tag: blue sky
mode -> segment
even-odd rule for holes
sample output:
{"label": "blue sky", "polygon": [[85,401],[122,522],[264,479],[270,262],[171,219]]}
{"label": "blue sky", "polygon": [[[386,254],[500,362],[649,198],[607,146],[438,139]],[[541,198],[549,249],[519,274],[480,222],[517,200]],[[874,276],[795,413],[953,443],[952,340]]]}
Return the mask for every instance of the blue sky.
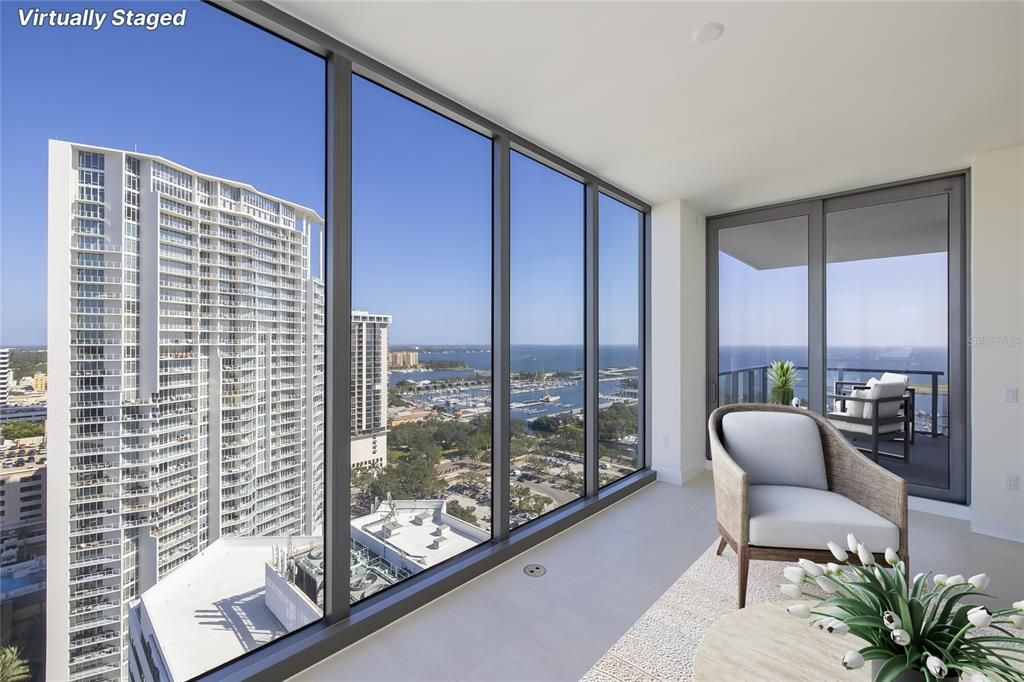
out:
{"label": "blue sky", "polygon": [[[258,189],[324,212],[324,64],[319,58],[206,5],[195,2],[135,4],[146,11],[189,10],[187,27],[152,31],[106,26],[102,30],[20,27],[17,10],[26,4],[3,2],[2,11],[2,225],[0,235],[0,345],[45,344],[47,139],[53,138],[161,155],[198,171],[252,184]],[[358,77],[354,85],[353,122],[353,303],[356,308],[393,315],[393,344],[488,344],[490,339],[491,144],[488,139]],[[582,342],[582,186],[522,156],[513,161],[513,343],[573,344]],[[636,276],[634,257],[624,260],[625,271],[617,274],[615,258],[601,258],[607,285],[602,287],[603,343],[635,343],[636,309],[627,278]],[[635,235],[628,223],[620,235],[615,210],[632,210],[610,201],[601,247],[627,254]],[[104,12],[132,4],[60,3],[62,11],[92,7]]]}
{"label": "blue sky", "polygon": [[[846,262],[829,263],[827,267],[827,338],[830,346],[888,347],[895,346],[930,347],[947,345],[947,254],[943,252]],[[807,270],[806,266],[758,270],[727,254],[719,253],[720,345],[805,346],[807,337]]]}
{"label": "blue sky", "polygon": [[510,308],[511,342],[527,344],[569,344],[582,345],[584,301],[584,188],[582,184],[523,155],[513,152],[510,170]]}
{"label": "blue sky", "polygon": [[599,344],[638,344],[639,334],[639,307],[640,213],[616,200],[600,194],[598,214],[600,221],[598,248],[599,295],[598,300]]}
{"label": "blue sky", "polygon": [[[45,344],[47,139],[54,138],[157,154],[206,173],[247,182],[257,188],[324,212],[324,64],[320,59],[209,6],[194,2],[135,4],[147,11],[189,9],[187,27],[153,31],[105,26],[101,31],[69,28],[22,28],[18,21],[18,10],[24,3],[2,2],[2,158],[2,232],[0,236],[0,345]],[[132,4],[58,3],[62,11],[92,7],[104,11]]]}

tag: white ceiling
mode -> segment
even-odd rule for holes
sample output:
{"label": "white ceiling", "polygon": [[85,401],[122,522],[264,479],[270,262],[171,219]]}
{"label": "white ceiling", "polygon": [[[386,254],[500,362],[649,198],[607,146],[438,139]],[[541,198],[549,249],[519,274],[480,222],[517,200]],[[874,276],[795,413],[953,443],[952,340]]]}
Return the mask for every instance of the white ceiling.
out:
{"label": "white ceiling", "polygon": [[[944,252],[948,250],[948,201],[946,195],[934,195],[913,199],[825,213],[827,263],[850,262]],[[723,229],[718,234],[720,250],[758,270],[803,266],[808,264],[808,220],[805,215]]]}
{"label": "white ceiling", "polygon": [[[969,166],[973,154],[1024,142],[1024,3],[853,3],[501,2],[330,2],[307,0],[275,0],[275,4],[330,34],[650,202],[682,197],[710,214]],[[726,33],[714,45],[696,45],[689,39],[693,30],[709,20],[723,22]]]}

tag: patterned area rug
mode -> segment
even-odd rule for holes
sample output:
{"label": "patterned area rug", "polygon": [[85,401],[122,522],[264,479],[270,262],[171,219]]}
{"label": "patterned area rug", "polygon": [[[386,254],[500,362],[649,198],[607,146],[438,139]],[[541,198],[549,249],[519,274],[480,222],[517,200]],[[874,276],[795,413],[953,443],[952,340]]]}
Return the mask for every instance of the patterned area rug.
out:
{"label": "patterned area rug", "polygon": [[[717,541],[675,582],[593,667],[583,678],[583,682],[633,682],[659,680],[674,682],[692,679],[693,656],[706,631],[722,616],[737,608],[737,559],[731,549],[727,548],[721,557],[715,555]],[[752,561],[749,568],[747,604],[785,600],[778,588],[785,581],[781,573],[786,564],[780,562]]]}

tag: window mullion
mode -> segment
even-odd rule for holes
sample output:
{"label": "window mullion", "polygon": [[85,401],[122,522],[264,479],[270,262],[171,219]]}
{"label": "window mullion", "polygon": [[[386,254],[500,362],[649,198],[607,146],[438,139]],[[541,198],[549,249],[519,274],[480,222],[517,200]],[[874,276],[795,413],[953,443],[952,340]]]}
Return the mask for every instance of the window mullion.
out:
{"label": "window mullion", "polygon": [[651,242],[651,219],[649,210],[639,213],[640,250],[639,277],[639,332],[640,366],[638,374],[639,383],[638,400],[640,438],[638,443],[639,451],[639,463],[641,467],[652,467],[651,426],[651,417],[650,404],[652,381],[651,368],[651,336],[650,332],[652,305],[650,281],[652,257]]}
{"label": "window mullion", "polygon": [[493,141],[492,158],[492,357],[492,539],[499,542],[508,538],[510,526],[510,371],[510,159],[510,146],[507,137],[497,136]]}
{"label": "window mullion", "polygon": [[599,278],[598,267],[598,215],[599,189],[594,183],[588,182],[585,189],[584,226],[585,231],[584,244],[585,313],[584,318],[584,383],[585,465],[585,497],[596,497],[599,487],[598,442],[599,360],[598,336],[599,332],[598,307]]}
{"label": "window mullion", "polygon": [[328,131],[327,144],[327,228],[325,232],[326,266],[326,328],[325,463],[325,557],[327,561],[325,575],[325,617],[328,622],[337,622],[348,617],[350,601],[350,568],[351,448],[351,308],[352,158],[351,121],[352,79],[351,62],[333,53],[328,59],[327,96]]}

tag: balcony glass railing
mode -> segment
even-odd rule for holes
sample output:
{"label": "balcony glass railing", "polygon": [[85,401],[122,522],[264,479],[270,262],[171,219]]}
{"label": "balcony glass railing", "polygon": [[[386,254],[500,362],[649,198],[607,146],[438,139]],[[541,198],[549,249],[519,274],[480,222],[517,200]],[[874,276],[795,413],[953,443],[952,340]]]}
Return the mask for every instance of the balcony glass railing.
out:
{"label": "balcony glass railing", "polygon": [[[939,436],[948,436],[948,409],[944,408],[947,386],[944,378],[947,372],[940,370],[910,370],[899,368],[872,368],[826,367],[829,392],[836,393],[834,386],[836,382],[865,382],[872,377],[879,377],[884,371],[910,376],[910,386],[915,389],[915,428],[916,432]],[[719,372],[719,404],[747,403],[765,403],[771,401],[771,387],[768,375],[769,365],[756,365]],[[808,366],[797,366],[798,381],[793,394],[805,404],[808,400]]]}

